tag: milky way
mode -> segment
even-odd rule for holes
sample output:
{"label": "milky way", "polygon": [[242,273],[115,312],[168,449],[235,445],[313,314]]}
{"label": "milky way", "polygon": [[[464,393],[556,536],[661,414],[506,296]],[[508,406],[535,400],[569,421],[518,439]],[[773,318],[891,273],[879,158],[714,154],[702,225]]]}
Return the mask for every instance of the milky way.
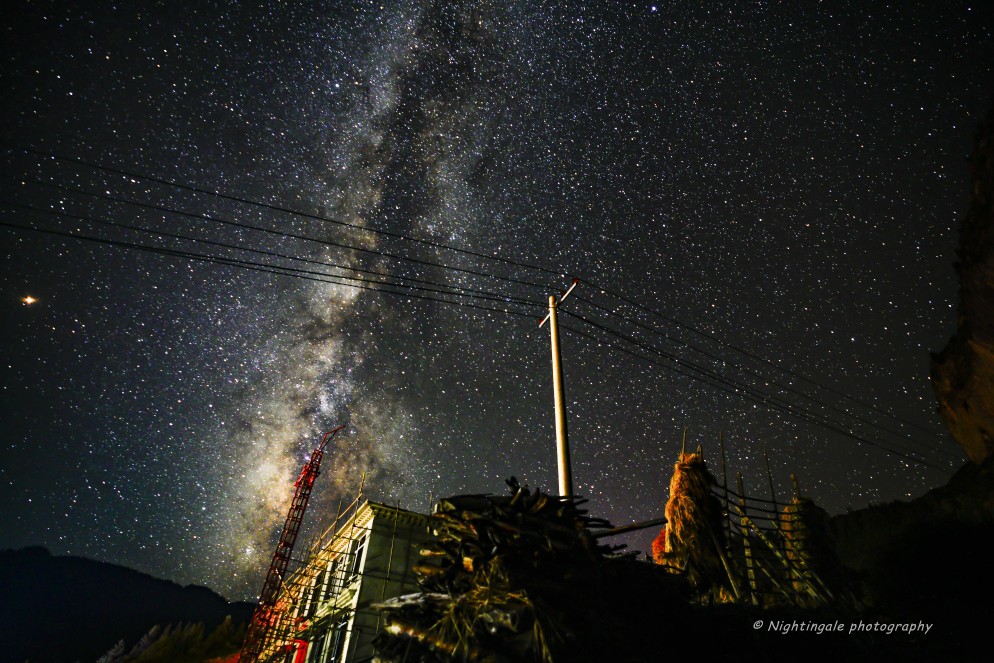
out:
{"label": "milky way", "polygon": [[[308,531],[327,524],[340,499],[353,497],[364,475],[368,497],[423,511],[432,495],[501,491],[505,477],[552,489],[556,484],[547,329],[538,327],[543,303],[577,275],[664,315],[668,321],[582,284],[563,309],[832,419],[845,409],[863,419],[834,426],[924,457],[927,467],[692,379],[603,345],[625,343],[564,314],[564,325],[602,339],[566,332],[563,341],[575,483],[592,511],[619,524],[658,516],[682,430],[712,455],[723,432],[732,471],[743,471],[752,490],[766,490],[764,448],[782,491],[795,471],[806,491],[831,511],[914,496],[944,481],[963,460],[938,420],[928,379],[928,352],[942,347],[954,326],[956,224],[966,205],[966,161],[975,125],[991,104],[992,9],[957,3],[913,11],[861,3],[690,8],[674,3],[358,2],[260,9],[214,2],[183,13],[152,3],[94,9],[28,2],[4,30],[2,223],[174,247],[177,240],[121,228],[129,225],[303,258],[297,268],[354,267],[368,280],[418,279],[423,287],[475,289],[497,297],[454,306],[408,296],[247,270],[2,227],[4,437],[0,455],[1,547],[43,544],[54,551],[104,559],[241,598],[257,592],[297,474],[324,430],[346,423],[325,458]],[[261,207],[140,179],[142,173],[268,205]],[[41,155],[68,156],[131,173],[127,176]],[[243,258],[249,254],[202,244],[189,250]],[[792,372],[782,373],[714,339],[769,359]],[[186,211],[187,216],[120,203],[112,197]],[[905,421],[841,398],[844,392]],[[509,259],[490,261],[445,246]],[[818,391],[801,374],[833,389]]]}

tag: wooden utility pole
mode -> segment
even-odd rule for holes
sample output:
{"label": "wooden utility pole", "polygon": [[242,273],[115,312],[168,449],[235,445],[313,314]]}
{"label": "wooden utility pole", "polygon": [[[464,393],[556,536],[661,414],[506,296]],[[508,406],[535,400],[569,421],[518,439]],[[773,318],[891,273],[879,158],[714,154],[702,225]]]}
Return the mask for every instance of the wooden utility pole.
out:
{"label": "wooden utility pole", "polygon": [[553,380],[553,389],[557,445],[558,477],[560,495],[568,497],[573,495],[570,454],[566,416],[562,366],[557,310],[559,305],[572,291],[578,283],[578,279],[574,279],[572,285],[558,299],[553,295],[549,295],[549,313],[538,325],[542,326],[547,319],[550,324],[551,347]]}
{"label": "wooden utility pole", "polygon": [[558,303],[555,296],[549,296],[549,317],[550,325],[554,399],[557,448],[558,472],[559,493],[563,496],[572,496],[572,486],[571,465],[564,397],[562,368],[557,309]]}

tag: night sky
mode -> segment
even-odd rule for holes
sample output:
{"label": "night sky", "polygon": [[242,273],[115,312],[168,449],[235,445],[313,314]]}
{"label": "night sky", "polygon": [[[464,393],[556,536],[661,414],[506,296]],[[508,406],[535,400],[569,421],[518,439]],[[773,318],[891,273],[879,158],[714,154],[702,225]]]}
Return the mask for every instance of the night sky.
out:
{"label": "night sky", "polygon": [[[805,492],[831,512],[917,496],[944,482],[965,460],[942,426],[928,377],[930,351],[941,350],[956,324],[955,244],[969,193],[967,161],[975,128],[994,101],[994,6],[990,3],[669,3],[473,2],[150,3],[16,3],[3,25],[0,209],[0,339],[3,430],[0,459],[0,549],[32,545],[127,565],[180,583],[202,583],[233,599],[256,596],[297,474],[324,430],[348,423],[325,459],[308,522],[326,525],[341,496],[352,497],[365,470],[368,497],[424,511],[431,496],[504,491],[504,478],[557,490],[548,328],[537,326],[548,298],[583,278],[562,311],[563,347],[575,487],[593,513],[619,525],[660,516],[683,427],[713,461],[723,432],[731,471],[743,471],[749,491],[766,496],[765,447],[782,498],[795,471]],[[731,381],[718,387],[675,373],[671,357]],[[443,245],[500,257],[545,271],[448,250]],[[134,250],[123,243],[171,249],[183,255]],[[273,275],[259,264],[307,270]],[[729,392],[751,384],[753,401]],[[646,551],[651,533],[628,540]],[[591,282],[642,307],[602,293]]]}

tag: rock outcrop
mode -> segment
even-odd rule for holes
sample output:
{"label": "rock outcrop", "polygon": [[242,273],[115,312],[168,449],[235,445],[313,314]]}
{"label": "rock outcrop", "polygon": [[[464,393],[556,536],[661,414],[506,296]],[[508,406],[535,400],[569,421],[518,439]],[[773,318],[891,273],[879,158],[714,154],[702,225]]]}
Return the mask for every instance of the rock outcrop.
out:
{"label": "rock outcrop", "polygon": [[931,379],[939,401],[939,411],[952,435],[971,461],[979,464],[994,455],[994,110],[981,125],[971,162],[972,184],[972,202],[960,228],[959,262],[955,265],[960,284],[957,332],[942,351],[932,356]]}

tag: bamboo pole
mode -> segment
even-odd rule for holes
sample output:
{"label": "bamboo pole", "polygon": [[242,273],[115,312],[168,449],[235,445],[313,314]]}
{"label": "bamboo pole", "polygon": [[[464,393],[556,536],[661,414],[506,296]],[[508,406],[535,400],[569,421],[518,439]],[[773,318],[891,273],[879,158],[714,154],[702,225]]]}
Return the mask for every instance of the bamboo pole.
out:
{"label": "bamboo pole", "polygon": [[749,520],[746,515],[747,508],[743,483],[742,472],[738,472],[736,476],[737,486],[737,491],[740,497],[740,506],[742,515],[741,522],[741,533],[749,591],[750,601],[754,606],[759,604],[756,592],[757,588],[755,572],[749,538]]}
{"label": "bamboo pole", "polygon": [[783,547],[781,552],[785,553],[780,556],[782,563],[781,572],[785,574],[789,580],[791,575],[791,571],[786,552],[786,544],[784,535],[782,530],[780,517],[780,509],[774,483],[773,477],[769,460],[768,449],[765,444],[763,450],[765,467],[769,486],[772,504],[776,517],[773,522],[779,536],[778,540]]}
{"label": "bamboo pole", "polygon": [[[779,507],[769,460],[768,452],[766,447],[764,444],[764,459],[769,488],[774,511],[779,512]],[[777,527],[779,530],[779,521],[777,521]]]}
{"label": "bamboo pole", "polygon": [[722,431],[719,434],[719,443],[722,473],[723,504],[723,525],[725,532],[725,546],[727,550],[730,544],[732,528],[730,520],[729,501],[727,479],[727,466],[725,450]]}
{"label": "bamboo pole", "polygon": [[741,591],[735,578],[735,574],[725,552],[719,544],[712,530],[708,530],[712,538],[713,543],[721,561],[723,566],[736,601],[741,600]]}

